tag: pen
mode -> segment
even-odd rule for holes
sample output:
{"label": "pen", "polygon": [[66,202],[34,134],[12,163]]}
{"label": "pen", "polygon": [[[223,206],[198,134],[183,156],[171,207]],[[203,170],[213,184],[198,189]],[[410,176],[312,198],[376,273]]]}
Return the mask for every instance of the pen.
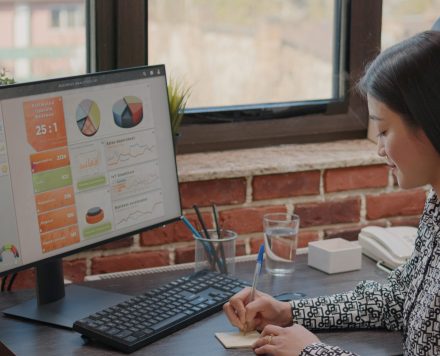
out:
{"label": "pen", "polygon": [[186,217],[182,215],[180,218],[185,224],[193,234],[195,236],[199,238],[203,238],[202,237],[199,232],[195,229]]}
{"label": "pen", "polygon": [[[252,285],[250,298],[249,302],[250,302],[254,301],[255,297],[255,293],[259,277],[262,267],[264,255],[264,244],[262,244],[259,249],[256,265],[254,273],[253,281]],[[243,331],[245,336],[246,335],[247,329],[247,322],[245,322]]]}
{"label": "pen", "polygon": [[210,236],[207,229],[202,216],[198,207],[196,206],[198,205],[194,205],[193,207],[197,215],[199,221],[201,225],[207,239],[210,239]]}
{"label": "pen", "polygon": [[250,302],[252,302],[253,301],[255,297],[255,293],[259,277],[262,267],[264,255],[264,245],[263,243],[260,247],[258,254],[257,261],[254,274],[251,292],[250,298]]}

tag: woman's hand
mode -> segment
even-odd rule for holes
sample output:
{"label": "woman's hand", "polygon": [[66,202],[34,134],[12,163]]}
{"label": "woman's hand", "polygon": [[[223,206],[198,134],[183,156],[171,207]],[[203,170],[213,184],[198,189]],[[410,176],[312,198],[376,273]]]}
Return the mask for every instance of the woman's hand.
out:
{"label": "woman's hand", "polygon": [[292,324],[292,316],[291,307],[288,302],[282,302],[278,301],[269,295],[262,292],[256,291],[254,301],[250,302],[251,288],[247,287],[236,294],[222,307],[231,324],[243,331],[258,330],[262,330],[266,325],[270,324],[282,326],[286,326]]}
{"label": "woman's hand", "polygon": [[302,326],[296,324],[290,327],[283,328],[279,326],[271,325],[266,326],[261,334],[261,336],[253,345],[254,351],[257,355],[264,354],[270,354],[276,356],[294,356],[299,355],[304,348],[309,345],[315,343],[320,342],[316,336]]}

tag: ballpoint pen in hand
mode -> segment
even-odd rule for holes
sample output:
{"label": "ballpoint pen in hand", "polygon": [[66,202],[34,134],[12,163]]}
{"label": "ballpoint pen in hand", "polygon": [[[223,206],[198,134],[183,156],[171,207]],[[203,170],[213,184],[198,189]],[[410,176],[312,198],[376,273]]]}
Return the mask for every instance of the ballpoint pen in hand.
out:
{"label": "ballpoint pen in hand", "polygon": [[[259,249],[253,280],[251,290],[251,294],[249,299],[249,303],[250,302],[254,301],[255,297],[256,288],[258,283],[259,276],[261,272],[263,262],[264,254],[264,244],[262,244]],[[242,331],[246,334],[248,326],[246,321],[244,327]]]}
{"label": "ballpoint pen in hand", "polygon": [[252,286],[250,298],[250,302],[252,302],[253,301],[255,297],[255,293],[259,277],[262,267],[264,255],[264,245],[263,243],[260,247],[257,259],[257,261],[254,274]]}

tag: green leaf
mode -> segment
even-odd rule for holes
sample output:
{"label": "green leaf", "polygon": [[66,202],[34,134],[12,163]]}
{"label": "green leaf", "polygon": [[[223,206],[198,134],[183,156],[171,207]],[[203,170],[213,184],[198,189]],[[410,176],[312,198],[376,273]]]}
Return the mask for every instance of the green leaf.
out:
{"label": "green leaf", "polygon": [[167,86],[171,123],[173,135],[175,135],[178,133],[184,114],[184,110],[186,106],[187,101],[190,95],[190,87],[186,87],[185,85],[174,80],[170,80]]}

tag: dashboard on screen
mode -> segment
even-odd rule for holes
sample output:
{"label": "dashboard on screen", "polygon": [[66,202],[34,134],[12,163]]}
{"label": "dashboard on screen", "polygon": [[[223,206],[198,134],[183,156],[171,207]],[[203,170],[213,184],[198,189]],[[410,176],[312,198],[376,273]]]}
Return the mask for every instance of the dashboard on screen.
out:
{"label": "dashboard on screen", "polygon": [[61,256],[97,244],[178,218],[181,214],[177,175],[170,123],[164,66],[154,66],[61,79],[0,88],[0,273],[15,270],[55,256]]}

